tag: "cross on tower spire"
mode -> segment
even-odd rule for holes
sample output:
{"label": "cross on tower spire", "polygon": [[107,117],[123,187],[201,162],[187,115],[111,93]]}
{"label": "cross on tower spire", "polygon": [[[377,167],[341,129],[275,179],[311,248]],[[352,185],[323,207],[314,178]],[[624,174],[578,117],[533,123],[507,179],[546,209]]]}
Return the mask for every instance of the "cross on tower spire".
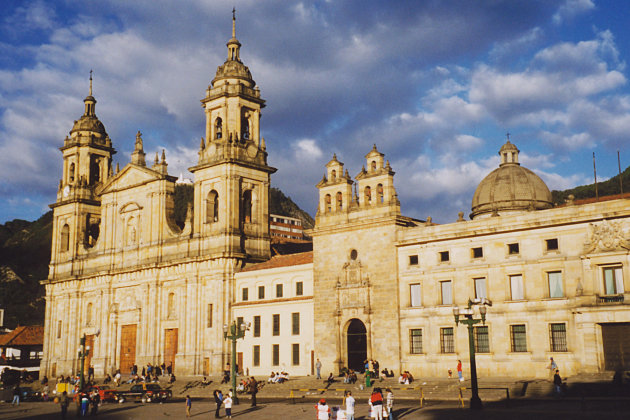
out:
{"label": "cross on tower spire", "polygon": [[235,8],[234,6],[232,11],[233,17],[232,35],[232,38],[235,38]]}
{"label": "cross on tower spire", "polygon": [[92,76],[93,70],[90,70],[89,87],[89,95],[92,96]]}

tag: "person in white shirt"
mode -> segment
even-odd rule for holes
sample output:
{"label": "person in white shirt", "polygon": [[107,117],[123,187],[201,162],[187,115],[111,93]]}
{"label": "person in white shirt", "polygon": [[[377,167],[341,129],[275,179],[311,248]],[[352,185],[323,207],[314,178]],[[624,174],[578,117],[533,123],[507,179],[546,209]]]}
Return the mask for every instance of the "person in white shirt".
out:
{"label": "person in white shirt", "polygon": [[232,397],[232,393],[230,390],[227,395],[223,401],[224,402],[224,406],[227,418],[232,418],[231,412],[232,402],[233,404]]}
{"label": "person in white shirt", "polygon": [[329,420],[329,416],[331,411],[329,407],[326,403],[326,399],[321,399],[316,407],[317,413],[317,419],[320,420]]}
{"label": "person in white shirt", "polygon": [[356,418],[354,417],[355,411],[355,400],[352,396],[352,394],[350,390],[346,391],[346,396],[345,400],[346,408],[345,413],[347,420],[353,420]]}

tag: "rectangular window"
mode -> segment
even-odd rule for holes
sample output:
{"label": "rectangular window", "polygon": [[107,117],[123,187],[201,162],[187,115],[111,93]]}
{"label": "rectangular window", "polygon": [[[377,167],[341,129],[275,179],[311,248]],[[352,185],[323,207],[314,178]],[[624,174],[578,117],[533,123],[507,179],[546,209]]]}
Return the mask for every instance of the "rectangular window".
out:
{"label": "rectangular window", "polygon": [[213,304],[208,304],[207,307],[207,328],[212,328],[213,324]]}
{"label": "rectangular window", "polygon": [[237,325],[240,329],[240,327],[243,323],[244,321],[243,317],[237,317]]}
{"label": "rectangular window", "polygon": [[479,353],[490,353],[489,344],[489,337],[488,326],[478,326],[474,328],[474,339],[475,351]]}
{"label": "rectangular window", "polygon": [[474,280],[475,294],[475,298],[479,299],[483,298],[487,298],[486,278],[476,278]]}
{"label": "rectangular window", "polygon": [[520,251],[518,243],[510,243],[512,244],[508,244],[508,253],[511,255],[518,255]]}
{"label": "rectangular window", "polygon": [[472,248],[472,258],[474,259],[483,258],[483,248],[481,247],[474,247],[476,248]]}
{"label": "rectangular window", "polygon": [[296,296],[302,296],[303,294],[303,282],[301,281],[297,282],[296,283]]}
{"label": "rectangular window", "polygon": [[567,350],[566,323],[554,323],[550,325],[550,346],[552,352],[566,352]]}
{"label": "rectangular window", "polygon": [[410,354],[419,354],[423,353],[422,340],[422,329],[410,329]]}
{"label": "rectangular window", "polygon": [[448,262],[450,259],[449,251],[441,251],[443,252],[439,252],[440,263],[441,262]]}
{"label": "rectangular window", "polygon": [[258,299],[264,299],[265,297],[265,290],[264,286],[259,286],[258,289]]}
{"label": "rectangular window", "polygon": [[558,250],[558,239],[556,238],[552,239],[549,239],[545,240],[546,246],[546,250],[549,251]]}
{"label": "rectangular window", "polygon": [[455,353],[454,346],[454,332],[452,327],[446,327],[444,328],[440,328],[440,343],[441,353]]}
{"label": "rectangular window", "polygon": [[248,288],[243,288],[242,291],[242,300],[244,301],[248,301]]}
{"label": "rectangular window", "polygon": [[562,272],[548,272],[547,275],[548,279],[549,291],[549,298],[559,298],[563,297]]}
{"label": "rectangular window", "polygon": [[624,293],[624,289],[622,271],[622,267],[603,267],[604,291],[606,295],[620,294]]}
{"label": "rectangular window", "polygon": [[410,287],[410,306],[413,307],[419,307],[422,305],[421,298],[421,285],[419,284],[411,284]]}
{"label": "rectangular window", "polygon": [[441,304],[444,305],[450,305],[453,303],[452,296],[452,284],[450,280],[448,281],[444,281],[440,282],[441,298]]}
{"label": "rectangular window", "polygon": [[292,344],[292,365],[295,366],[299,365],[300,363],[300,357],[299,348],[299,344]]}
{"label": "rectangular window", "polygon": [[61,338],[62,330],[62,322],[60,319],[58,322],[57,335],[57,339],[59,339]]}
{"label": "rectangular window", "polygon": [[261,317],[259,316],[254,316],[253,328],[253,336],[256,337],[260,337],[261,329]]}
{"label": "rectangular window", "polygon": [[419,260],[418,259],[418,255],[410,255],[409,258],[409,264],[410,266],[414,266],[418,265]]}
{"label": "rectangular window", "polygon": [[523,323],[518,325],[511,325],[510,328],[511,352],[527,352],[526,326]]}
{"label": "rectangular window", "polygon": [[292,313],[292,334],[295,335],[299,335],[300,333],[300,313]]}
{"label": "rectangular window", "polygon": [[260,345],[254,345],[253,348],[253,366],[260,366]]}
{"label": "rectangular window", "polygon": [[273,344],[272,347],[272,365],[275,366],[279,366],[280,363],[279,362],[280,357],[279,356],[279,344]]}
{"label": "rectangular window", "polygon": [[518,274],[518,275],[509,275],[510,282],[511,296],[511,300],[524,300],[524,293],[523,286],[522,275]]}
{"label": "rectangular window", "polygon": [[280,334],[280,315],[278,314],[273,314],[273,328],[272,335],[275,336],[279,336]]}
{"label": "rectangular window", "polygon": [[283,285],[281,284],[276,284],[276,298],[280,298],[283,297]]}

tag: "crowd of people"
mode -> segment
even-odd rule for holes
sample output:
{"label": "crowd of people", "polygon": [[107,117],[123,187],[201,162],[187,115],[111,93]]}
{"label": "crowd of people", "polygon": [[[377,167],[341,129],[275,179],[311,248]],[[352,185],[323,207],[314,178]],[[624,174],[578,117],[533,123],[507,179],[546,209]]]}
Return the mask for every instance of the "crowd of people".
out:
{"label": "crowd of people", "polygon": [[[344,395],[345,408],[338,406],[330,407],[323,397],[315,407],[316,410],[317,420],[327,420],[331,419],[340,420],[355,420],[356,401],[352,395],[352,393],[349,389]],[[380,420],[386,419],[393,420],[393,412],[394,396],[391,388],[386,388],[384,396],[381,388],[375,387],[368,400],[369,417]]]}
{"label": "crowd of people", "polygon": [[286,372],[274,372],[272,371],[267,381],[267,383],[274,384],[281,384],[289,380],[289,374]]}

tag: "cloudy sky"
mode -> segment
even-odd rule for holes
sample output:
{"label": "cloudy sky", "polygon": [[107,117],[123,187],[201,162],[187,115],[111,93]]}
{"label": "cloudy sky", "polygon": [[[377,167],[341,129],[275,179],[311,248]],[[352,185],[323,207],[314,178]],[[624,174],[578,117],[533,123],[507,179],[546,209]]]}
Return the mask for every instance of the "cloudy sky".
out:
{"label": "cloudy sky", "polygon": [[17,218],[32,220],[40,216],[55,199],[62,162],[59,146],[83,111],[90,69],[94,69],[94,95],[98,101],[96,111],[113,141],[121,167],[128,163],[137,130],[142,131],[148,157],[165,148],[170,174],[193,177],[186,169],[196,163],[199,139],[204,133],[204,116],[199,100],[227,55],[226,42],[231,35],[231,9],[235,5],[242,60],[249,67],[268,106],[263,110],[262,133],[267,143],[270,165],[278,168],[271,181],[313,216],[317,210],[317,184],[334,152],[354,177],[374,143],[391,163],[404,215],[445,223],[456,220],[458,210],[469,214],[472,196],[479,181],[499,164],[497,152],[509,131],[511,141],[521,149],[520,162],[540,175],[551,189],[562,189],[593,182],[592,152],[596,152],[598,180],[617,174],[617,149],[621,152],[622,168],[630,165],[627,137],[630,132],[630,92],[626,62],[630,54],[630,35],[627,28],[630,5],[628,1],[570,0],[407,1],[165,0],[2,0],[0,18],[0,223]]}

